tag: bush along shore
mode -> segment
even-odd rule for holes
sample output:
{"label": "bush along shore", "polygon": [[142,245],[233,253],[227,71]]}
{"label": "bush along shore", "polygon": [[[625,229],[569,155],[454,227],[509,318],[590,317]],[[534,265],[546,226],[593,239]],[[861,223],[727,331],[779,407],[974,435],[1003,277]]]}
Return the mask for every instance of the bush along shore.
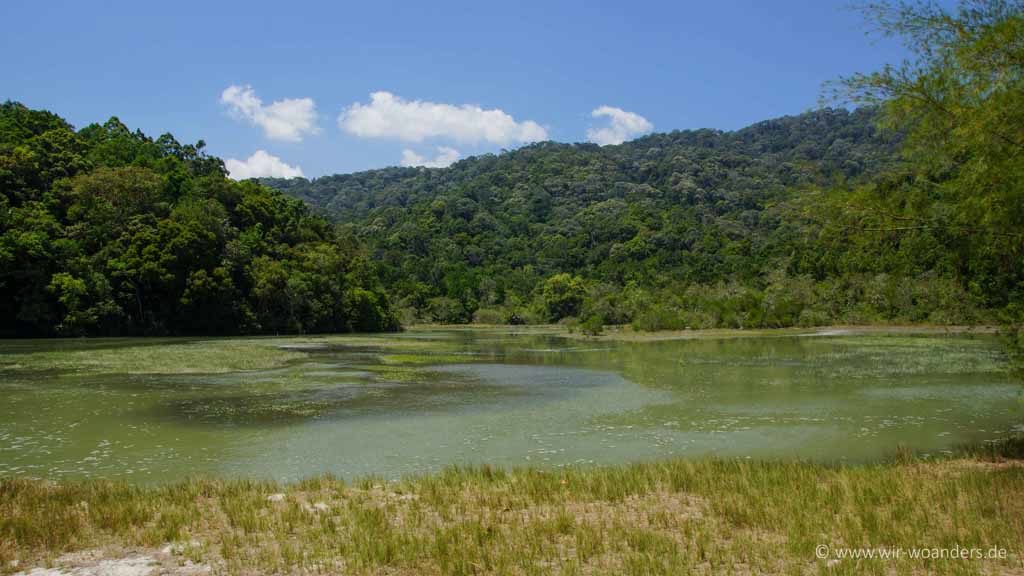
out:
{"label": "bush along shore", "polygon": [[525,574],[834,573],[965,574],[1020,573],[1024,568],[1024,465],[1020,441],[939,461],[905,454],[883,463],[857,466],[797,462],[734,460],[676,460],[616,467],[546,470],[533,469],[451,468],[440,473],[392,482],[372,477],[352,483],[326,476],[288,484],[252,480],[200,479],[152,487],[97,480],[61,482],[10,478],[0,482],[0,572],[55,575],[92,573],[171,574],[227,573],[232,574],[457,574],[502,573]]}

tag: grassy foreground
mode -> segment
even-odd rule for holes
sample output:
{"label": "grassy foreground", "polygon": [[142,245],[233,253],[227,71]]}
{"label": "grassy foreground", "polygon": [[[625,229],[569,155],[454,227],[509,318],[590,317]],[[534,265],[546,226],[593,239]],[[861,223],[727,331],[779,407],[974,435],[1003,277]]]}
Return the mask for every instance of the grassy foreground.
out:
{"label": "grassy foreground", "polygon": [[[162,549],[165,563],[226,573],[474,574],[479,573],[548,574],[808,573],[951,574],[1024,573],[1024,467],[1020,461],[974,456],[934,462],[909,459],[867,466],[832,466],[804,463],[709,460],[679,460],[610,468],[502,471],[489,468],[457,469],[391,484],[372,479],[350,484],[326,476],[288,485],[242,480],[197,480],[151,488],[99,481],[59,483],[18,479],[0,480],[0,573],[46,565],[68,551],[87,550],[106,558]],[[819,545],[837,548],[1003,548],[1006,558],[843,560],[815,555]]]}

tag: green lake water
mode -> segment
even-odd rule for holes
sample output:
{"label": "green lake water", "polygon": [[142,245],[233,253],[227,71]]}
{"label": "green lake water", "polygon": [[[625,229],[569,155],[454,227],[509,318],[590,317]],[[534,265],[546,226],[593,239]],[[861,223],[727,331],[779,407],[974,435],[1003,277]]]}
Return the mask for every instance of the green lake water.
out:
{"label": "green lake water", "polygon": [[612,464],[669,457],[740,457],[862,462],[886,458],[901,446],[936,457],[963,444],[993,441],[1024,429],[1020,385],[1009,377],[1005,356],[996,338],[979,336],[778,336],[629,343],[565,339],[554,335],[496,329],[419,331],[383,336],[241,340],[256,353],[269,347],[301,350],[304,354],[274,369],[208,374],[147,374],[144,367],[122,374],[101,365],[70,368],[38,361],[70,352],[104,351],[129,357],[150,346],[168,347],[187,366],[190,349],[223,345],[225,340],[85,340],[0,342],[0,476],[125,478],[142,483],[170,481],[192,475],[239,476],[292,480],[326,472],[350,478],[374,474],[389,478],[437,470],[447,465],[487,463],[504,467]]}

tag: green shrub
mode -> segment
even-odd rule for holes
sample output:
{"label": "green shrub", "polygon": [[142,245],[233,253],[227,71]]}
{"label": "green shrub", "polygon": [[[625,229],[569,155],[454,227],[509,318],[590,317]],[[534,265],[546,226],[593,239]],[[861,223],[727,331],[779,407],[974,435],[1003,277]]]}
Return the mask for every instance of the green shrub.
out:
{"label": "green shrub", "polygon": [[550,277],[545,281],[541,290],[541,296],[546,314],[549,321],[556,322],[564,318],[578,316],[587,293],[583,280],[579,277],[563,273]]}
{"label": "green shrub", "polygon": [[472,322],[475,324],[506,324],[510,314],[499,308],[480,308],[473,314],[473,318]]}
{"label": "green shrub", "polygon": [[461,302],[455,299],[441,296],[429,299],[427,302],[427,316],[430,321],[442,324],[459,324],[466,323],[470,320],[471,316]]}
{"label": "green shrub", "polygon": [[601,317],[597,315],[591,315],[584,320],[580,325],[580,328],[583,333],[592,336],[596,336],[601,334],[603,330],[603,322]]}

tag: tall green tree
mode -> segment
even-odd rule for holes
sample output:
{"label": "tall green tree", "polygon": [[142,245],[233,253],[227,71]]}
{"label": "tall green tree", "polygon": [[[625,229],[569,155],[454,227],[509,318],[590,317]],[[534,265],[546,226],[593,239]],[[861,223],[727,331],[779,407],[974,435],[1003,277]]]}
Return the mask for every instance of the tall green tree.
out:
{"label": "tall green tree", "polygon": [[858,103],[882,106],[884,123],[905,133],[903,152],[907,160],[903,171],[887,178],[850,203],[850,213],[856,217],[858,228],[884,239],[897,237],[899,241],[941,245],[963,279],[995,305],[1005,305],[1024,300],[1024,65],[1024,2],[1003,0],[967,0],[950,10],[934,2],[873,3],[863,6],[863,13],[881,34],[901,39],[913,56],[901,64],[843,79],[837,86],[838,95]]}
{"label": "tall green tree", "polygon": [[76,131],[56,115],[9,102],[0,106],[0,336],[287,333],[398,329],[389,299],[358,242],[312,212],[301,202],[253,182],[237,183],[227,179],[221,160],[205,155],[203,142],[185,146],[168,133],[154,140],[114,119]]}

